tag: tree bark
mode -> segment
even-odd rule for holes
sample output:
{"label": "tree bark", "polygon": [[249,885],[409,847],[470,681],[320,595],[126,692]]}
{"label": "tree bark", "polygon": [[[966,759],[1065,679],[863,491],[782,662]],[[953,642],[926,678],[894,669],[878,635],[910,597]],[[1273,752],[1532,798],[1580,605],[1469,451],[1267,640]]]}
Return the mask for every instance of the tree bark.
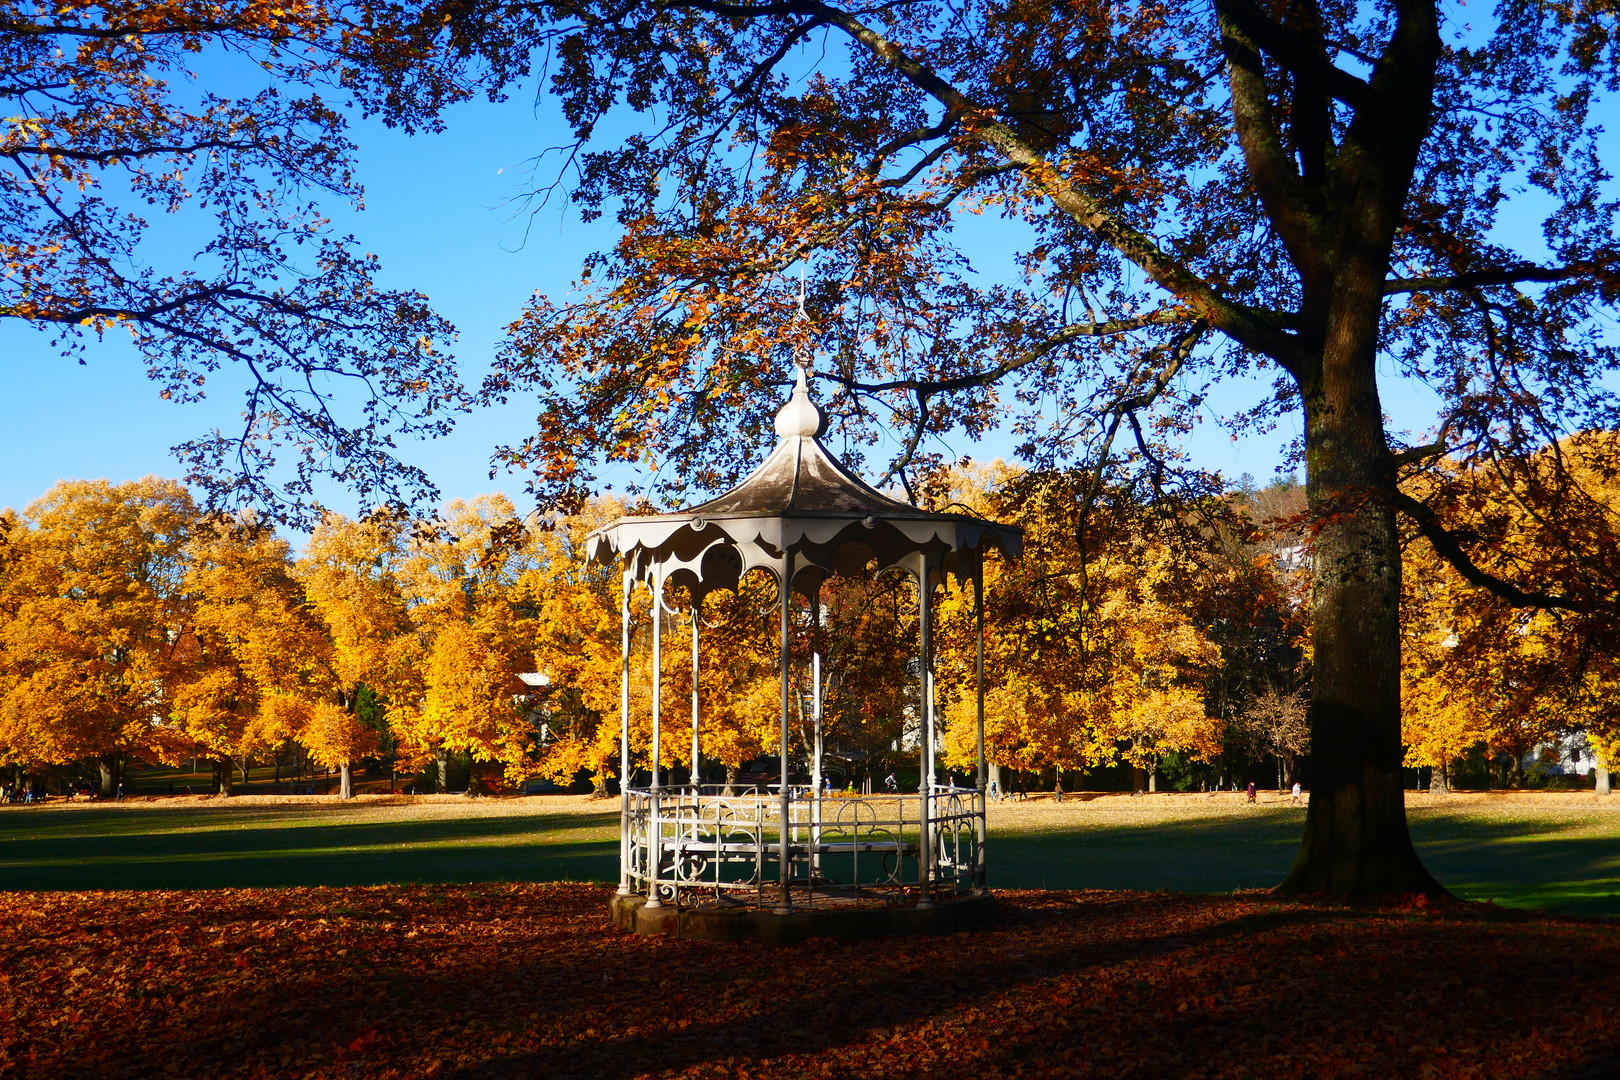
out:
{"label": "tree bark", "polygon": [[218,778],[218,793],[223,797],[230,797],[233,792],[234,763],[227,756],[220,756],[215,762],[215,768]]}
{"label": "tree bark", "polygon": [[99,774],[99,792],[101,797],[108,798],[114,796],[116,783],[116,755],[109,752],[100,756],[98,760]]}
{"label": "tree bark", "polygon": [[435,781],[437,793],[443,794],[448,792],[449,751],[441,746],[435,751],[436,769],[436,777]]}
{"label": "tree bark", "polygon": [[350,761],[344,761],[340,768],[340,798],[346,800],[353,797],[352,782],[352,767]]}
{"label": "tree bark", "polygon": [[1596,779],[1595,786],[1597,796],[1608,796],[1611,792],[1611,780],[1608,768],[1601,764],[1596,769]]}
{"label": "tree bark", "polygon": [[725,767],[725,788],[723,793],[725,797],[733,797],[735,793],[734,789],[738,781],[740,773],[739,766],[728,764]]}
{"label": "tree bark", "polygon": [[606,771],[598,771],[593,776],[593,788],[590,797],[594,799],[604,799],[610,797],[607,780]]}
{"label": "tree bark", "polygon": [[250,759],[247,755],[243,757],[241,767],[241,782],[245,787],[249,781]]}
{"label": "tree bark", "polygon": [[1304,393],[1308,500],[1318,529],[1313,548],[1312,616],[1314,655],[1310,716],[1312,741],[1308,767],[1311,791],[1301,850],[1279,890],[1291,893],[1380,894],[1445,892],[1419,860],[1405,818],[1400,719],[1400,627],[1401,559],[1393,510],[1382,497],[1390,461],[1376,383],[1376,320],[1356,335],[1349,326],[1328,337],[1319,381]]}
{"label": "tree bark", "polygon": [[1430,788],[1430,793],[1434,795],[1444,795],[1449,794],[1448,764],[1442,763],[1431,767]]}

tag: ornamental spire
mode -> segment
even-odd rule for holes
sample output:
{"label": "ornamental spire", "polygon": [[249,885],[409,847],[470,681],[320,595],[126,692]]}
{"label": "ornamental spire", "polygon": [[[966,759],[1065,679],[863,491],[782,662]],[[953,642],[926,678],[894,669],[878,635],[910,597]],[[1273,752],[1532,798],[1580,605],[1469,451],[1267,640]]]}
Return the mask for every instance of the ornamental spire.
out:
{"label": "ornamental spire", "polygon": [[820,411],[810,398],[807,383],[807,371],[803,365],[796,363],[797,377],[796,384],[789,400],[778,412],[775,418],[775,431],[781,439],[797,437],[815,437],[821,434],[824,428],[824,419]]}

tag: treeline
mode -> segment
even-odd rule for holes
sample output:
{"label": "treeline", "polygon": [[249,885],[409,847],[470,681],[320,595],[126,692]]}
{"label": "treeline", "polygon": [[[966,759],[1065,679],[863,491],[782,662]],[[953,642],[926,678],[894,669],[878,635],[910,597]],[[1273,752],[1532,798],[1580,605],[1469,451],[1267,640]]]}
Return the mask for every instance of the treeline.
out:
{"label": "treeline", "polygon": [[346,796],[355,764],[384,758],[404,772],[434,765],[442,785],[452,752],[522,774],[539,748],[532,690],[520,677],[544,657],[535,628],[546,623],[554,590],[548,574],[578,561],[557,556],[558,536],[521,526],[510,503],[498,495],[451,503],[431,522],[378,514],[360,522],[329,514],[314,531],[301,554],[249,517],[203,516],[178,482],[149,478],[116,486],[103,481],[63,481],[20,515],[6,516],[0,559],[0,762],[22,776],[93,764],[106,793],[129,763],[212,759],[221,792],[230,793],[232,768],[285,753],[340,771]]}
{"label": "treeline", "polygon": [[[179,483],[151,478],[126,484],[69,480],[0,525],[0,760],[15,784],[94,773],[109,793],[128,764],[211,759],[221,793],[250,762],[307,763],[340,771],[344,795],[361,763],[448,782],[451,755],[464,756],[489,785],[536,775],[606,791],[618,772],[621,658],[617,570],[584,562],[585,535],[626,510],[615,499],[594,500],[579,515],[521,519],[500,495],[448,503],[433,519],[326,517],[300,552],[250,517],[203,515]],[[987,747],[1003,784],[1076,785],[1088,770],[1128,766],[1137,788],[1198,788],[1238,778],[1289,783],[1308,759],[1310,532],[1301,489],[1290,484],[1150,498],[1070,472],[1020,473],[996,464],[940,473],[923,496],[1026,528],[1026,558],[987,569]],[[1521,783],[1524,754],[1561,734],[1584,733],[1602,756],[1614,751],[1610,659],[1592,648],[1597,618],[1568,611],[1529,615],[1411,552],[1408,556],[1407,765],[1431,766],[1441,786],[1470,758],[1499,766],[1498,783]],[[841,781],[881,775],[917,760],[916,599],[909,577],[892,573],[827,583],[821,637],[826,758]],[[700,752],[707,777],[732,779],[777,748],[779,712],[774,582],[758,573],[702,607]],[[973,610],[965,592],[945,591],[938,600],[937,658],[942,767],[969,773],[974,763]],[[665,596],[662,766],[679,779],[689,770],[691,679],[684,594]],[[651,601],[641,590],[632,608],[632,754],[643,769],[650,749]],[[1548,541],[1533,515],[1503,513],[1460,477],[1458,514],[1477,503],[1481,528],[1499,528],[1498,557],[1515,560]],[[807,663],[797,663],[793,687],[795,765],[813,745]],[[794,653],[802,662],[816,646],[807,610],[795,624]]]}

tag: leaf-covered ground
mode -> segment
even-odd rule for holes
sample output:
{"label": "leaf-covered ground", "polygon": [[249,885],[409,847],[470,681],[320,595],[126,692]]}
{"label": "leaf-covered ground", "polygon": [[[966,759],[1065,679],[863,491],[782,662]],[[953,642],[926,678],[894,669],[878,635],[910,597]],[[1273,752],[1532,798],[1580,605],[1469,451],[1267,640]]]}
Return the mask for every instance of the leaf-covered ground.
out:
{"label": "leaf-covered ground", "polygon": [[1112,1077],[1541,1077],[1565,1080],[1609,1078],[1620,1055],[1620,926],[1468,905],[1360,908],[1235,896],[1102,892],[1003,892],[1000,927],[983,933],[862,943],[812,942],[784,949],[638,938],[607,929],[603,886],[530,884],[217,891],[0,894],[0,1077],[162,1076],[333,1077]]}

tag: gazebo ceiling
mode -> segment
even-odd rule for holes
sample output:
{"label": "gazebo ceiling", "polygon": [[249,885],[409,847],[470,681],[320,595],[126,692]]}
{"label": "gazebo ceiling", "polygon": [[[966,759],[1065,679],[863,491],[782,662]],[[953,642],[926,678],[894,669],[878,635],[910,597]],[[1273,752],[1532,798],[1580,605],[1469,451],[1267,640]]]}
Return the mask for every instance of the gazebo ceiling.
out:
{"label": "gazebo ceiling", "polygon": [[794,555],[794,587],[811,591],[830,573],[860,573],[874,559],[881,570],[904,564],[910,555],[925,554],[933,572],[966,577],[978,567],[985,549],[993,547],[1014,560],[1021,555],[1022,530],[968,515],[925,511],[882,494],[844,467],[820,440],[826,422],[809,396],[805,372],[801,367],[792,396],[778,413],[774,426],[780,442],[757,470],[730,491],[699,505],[669,514],[624,517],[592,533],[587,552],[596,561],[623,559],[639,579],[660,578],[702,593],[735,586],[743,574],[761,568],[780,578],[789,551]]}

